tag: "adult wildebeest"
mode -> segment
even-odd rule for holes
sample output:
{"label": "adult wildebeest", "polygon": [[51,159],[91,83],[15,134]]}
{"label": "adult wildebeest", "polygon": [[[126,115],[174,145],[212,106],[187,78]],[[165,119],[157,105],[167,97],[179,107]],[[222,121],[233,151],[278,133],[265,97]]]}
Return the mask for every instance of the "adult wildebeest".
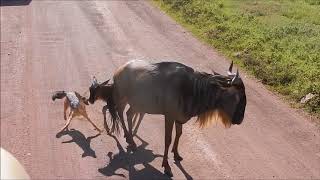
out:
{"label": "adult wildebeest", "polygon": [[[135,60],[127,63],[118,69],[114,75],[113,79],[114,81],[112,93],[112,103],[110,103],[109,110],[112,116],[112,120],[115,126],[120,122],[124,130],[127,141],[131,147],[136,147],[131,133],[132,123],[132,119],[135,113],[163,114],[165,117],[165,148],[162,166],[164,167],[167,175],[172,176],[171,168],[168,163],[168,150],[171,143],[173,125],[175,122],[176,131],[176,135],[172,151],[174,154],[174,159],[178,161],[183,160],[178,151],[179,139],[182,133],[182,125],[195,116],[198,116],[197,122],[202,126],[207,125],[210,121],[221,120],[225,126],[229,127],[233,124],[239,124],[243,121],[246,104],[246,100],[245,87],[238,73],[234,74],[230,72],[225,76],[216,73],[212,74],[197,71],[185,65],[175,62],[170,62],[150,63],[140,60]],[[126,129],[123,116],[123,111],[128,103],[130,107],[126,113],[127,117],[129,132]],[[228,71],[232,71],[232,63]],[[90,94],[94,93],[94,89],[91,89]],[[88,101],[92,103],[95,101]]]}

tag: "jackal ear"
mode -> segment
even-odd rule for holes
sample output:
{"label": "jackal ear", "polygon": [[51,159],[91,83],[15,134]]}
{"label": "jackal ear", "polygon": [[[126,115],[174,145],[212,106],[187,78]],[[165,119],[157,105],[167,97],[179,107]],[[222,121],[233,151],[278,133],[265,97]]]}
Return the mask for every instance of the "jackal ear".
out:
{"label": "jackal ear", "polygon": [[100,85],[105,86],[103,85],[107,85],[110,80],[109,78],[108,80],[100,84]]}
{"label": "jackal ear", "polygon": [[83,102],[87,105],[89,105],[88,100],[86,97],[82,97]]}

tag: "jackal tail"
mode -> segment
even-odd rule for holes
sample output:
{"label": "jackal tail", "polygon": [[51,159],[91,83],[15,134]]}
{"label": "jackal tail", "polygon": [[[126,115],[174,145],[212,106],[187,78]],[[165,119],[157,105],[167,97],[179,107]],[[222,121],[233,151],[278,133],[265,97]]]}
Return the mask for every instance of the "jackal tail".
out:
{"label": "jackal tail", "polygon": [[55,99],[64,99],[62,98],[66,97],[66,92],[64,91],[55,91],[52,96],[52,100],[55,101]]}

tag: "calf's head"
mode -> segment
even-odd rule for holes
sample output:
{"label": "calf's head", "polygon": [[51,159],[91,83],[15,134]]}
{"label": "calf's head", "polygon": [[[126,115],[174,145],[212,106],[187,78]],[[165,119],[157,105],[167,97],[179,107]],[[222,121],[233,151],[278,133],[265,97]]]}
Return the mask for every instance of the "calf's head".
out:
{"label": "calf's head", "polygon": [[89,88],[90,95],[89,97],[89,101],[91,104],[95,104],[94,103],[97,99],[101,98],[101,96],[103,93],[103,89],[102,87],[108,84],[109,80],[106,81],[100,84],[98,82],[96,78],[94,76],[92,82],[92,83],[90,87]]}

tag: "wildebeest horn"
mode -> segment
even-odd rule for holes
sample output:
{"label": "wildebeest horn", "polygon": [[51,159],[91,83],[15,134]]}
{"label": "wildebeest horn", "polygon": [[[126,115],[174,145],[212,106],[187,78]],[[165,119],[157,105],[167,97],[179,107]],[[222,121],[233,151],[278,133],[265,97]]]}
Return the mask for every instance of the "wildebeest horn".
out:
{"label": "wildebeest horn", "polygon": [[100,84],[100,85],[105,86],[103,85],[107,85],[110,80],[109,78],[108,80]]}
{"label": "wildebeest horn", "polygon": [[233,79],[232,78],[231,84],[233,84],[236,79],[239,78],[239,72],[237,68],[237,72]]}
{"label": "wildebeest horn", "polygon": [[229,75],[233,75],[232,71],[233,65],[233,61],[232,61],[229,67],[227,74]]}
{"label": "wildebeest horn", "polygon": [[211,70],[214,76],[215,75],[219,75],[219,73],[215,72],[212,68]]}

